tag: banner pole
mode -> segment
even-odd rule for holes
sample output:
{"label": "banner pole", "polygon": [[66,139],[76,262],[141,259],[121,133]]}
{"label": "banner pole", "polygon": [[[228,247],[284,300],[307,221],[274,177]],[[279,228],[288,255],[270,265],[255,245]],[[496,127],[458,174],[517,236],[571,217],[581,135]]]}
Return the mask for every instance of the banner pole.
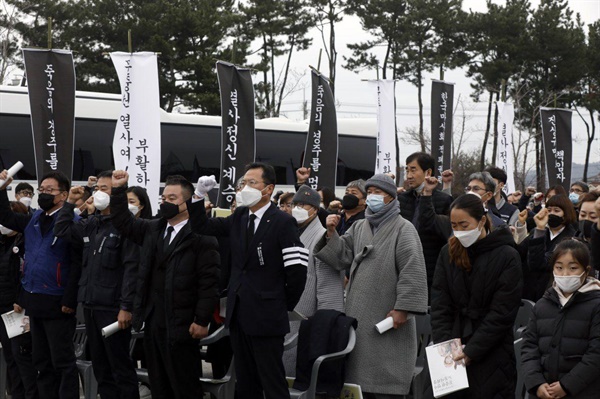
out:
{"label": "banner pole", "polygon": [[507,80],[503,79],[501,81],[501,98],[502,102],[506,102],[506,81]]}
{"label": "banner pole", "polygon": [[232,44],[232,48],[231,63],[235,65],[236,51],[236,45],[237,43],[235,39]]}
{"label": "banner pole", "polygon": [[132,33],[130,28],[128,31],[128,49],[129,53],[132,53]]}
{"label": "banner pole", "polygon": [[48,20],[48,39],[47,41],[48,49],[52,49],[52,17],[49,17]]}
{"label": "banner pole", "polygon": [[318,72],[320,69],[321,61],[322,53],[322,49],[320,49],[319,54],[317,68],[316,68]]}

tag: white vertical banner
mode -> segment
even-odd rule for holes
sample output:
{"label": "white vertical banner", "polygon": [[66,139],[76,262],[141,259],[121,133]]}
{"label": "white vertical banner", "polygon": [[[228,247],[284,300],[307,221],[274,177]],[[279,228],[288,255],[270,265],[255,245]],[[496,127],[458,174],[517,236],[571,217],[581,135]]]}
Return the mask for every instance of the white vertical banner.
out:
{"label": "white vertical banner", "polygon": [[516,190],[514,179],[514,160],[513,137],[514,108],[513,103],[497,102],[498,114],[498,122],[497,129],[499,137],[498,143],[497,158],[495,161],[496,166],[504,170],[507,175],[507,181],[503,190],[507,196]]}
{"label": "white vertical banner", "polygon": [[116,169],[128,170],[129,176],[129,186],[140,186],[145,188],[151,201],[153,215],[156,211],[160,185],[161,159],[161,133],[159,87],[157,57],[155,53],[149,52],[130,53],[126,52],[114,52],[110,55],[118,75],[122,96],[122,110],[117,123],[113,143],[113,154]]}
{"label": "white vertical banner", "polygon": [[375,168],[375,173],[390,173],[397,174],[398,160],[397,140],[395,110],[395,80],[378,80],[368,82],[376,88],[377,112],[378,129],[377,142],[377,156]]}

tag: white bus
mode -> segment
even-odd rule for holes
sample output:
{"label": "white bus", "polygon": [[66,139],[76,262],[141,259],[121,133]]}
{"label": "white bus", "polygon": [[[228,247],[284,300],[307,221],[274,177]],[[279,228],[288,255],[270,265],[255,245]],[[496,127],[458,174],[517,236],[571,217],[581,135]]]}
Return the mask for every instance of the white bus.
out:
{"label": "white bus", "polygon": [[[161,182],[170,174],[180,174],[194,182],[202,175],[215,175],[219,179],[221,144],[221,117],[170,113],[161,110],[162,153],[161,160]],[[73,180],[79,184],[84,183],[89,175],[94,175],[101,171],[114,168],[112,149],[114,131],[121,108],[120,95],[78,91],[76,95],[76,111]],[[31,185],[37,186],[27,87],[0,86],[0,168],[8,168],[18,161],[22,161],[25,166],[17,176],[19,181],[28,181]],[[291,187],[295,181],[295,170],[299,167],[306,140],[308,123],[291,121],[284,118],[256,120],[256,160],[272,164],[277,172],[277,190]],[[376,156],[376,119],[372,118],[338,118],[339,141],[337,185],[340,189],[350,181],[361,178],[366,179],[373,175]]]}

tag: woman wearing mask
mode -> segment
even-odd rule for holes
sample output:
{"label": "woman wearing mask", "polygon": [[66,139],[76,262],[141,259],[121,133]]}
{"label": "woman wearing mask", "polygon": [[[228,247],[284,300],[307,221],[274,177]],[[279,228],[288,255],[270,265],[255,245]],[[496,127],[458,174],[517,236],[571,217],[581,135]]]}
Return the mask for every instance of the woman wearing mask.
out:
{"label": "woman wearing mask", "polygon": [[600,390],[600,324],[600,282],[589,275],[591,271],[588,246],[576,240],[572,239],[563,241],[556,246],[550,261],[554,278],[553,284],[536,304],[524,335],[524,342],[522,348],[522,366],[525,378],[525,386],[530,394],[540,399],[571,398],[585,399],[598,398]]}
{"label": "woman wearing mask", "polygon": [[[340,220],[340,215],[328,215],[326,234],[315,246],[315,257],[337,270],[350,269],[350,276],[346,291],[346,315],[358,319],[356,346],[348,359],[346,381],[360,384],[366,398],[391,398],[408,394],[411,383],[417,352],[417,341],[414,318],[410,314],[426,313],[428,296],[425,263],[417,232],[412,224],[400,216],[395,183],[388,175],[376,174],[365,183],[367,193],[365,219],[356,221],[342,237],[335,230]],[[394,328],[380,335],[374,325],[391,316]]]}
{"label": "woman wearing mask", "polygon": [[[31,354],[32,347],[31,334],[22,334],[9,340],[4,323],[0,323],[0,340],[8,372],[8,381],[11,388],[12,399],[35,399],[39,397],[37,387],[37,372],[33,366]],[[0,225],[0,313],[5,313],[12,310],[17,297],[21,272],[21,266],[24,248],[24,243],[22,235]],[[12,211],[16,213],[28,214],[28,208],[21,202],[11,201],[10,206]]]}
{"label": "woman wearing mask", "polygon": [[559,194],[551,197],[546,203],[546,207],[539,211],[534,218],[536,226],[532,235],[521,244],[526,247],[527,259],[524,275],[524,288],[523,297],[536,302],[540,299],[550,284],[551,270],[549,260],[556,245],[562,241],[576,235],[576,231],[573,225],[578,222],[573,205],[567,196]]}
{"label": "woman wearing mask", "polygon": [[507,227],[500,227],[491,231],[491,224],[482,202],[476,195],[466,194],[456,199],[451,205],[450,214],[453,236],[441,251],[434,274],[431,297],[431,319],[434,343],[438,343],[457,338],[462,340],[464,354],[454,360],[465,359],[469,383],[468,390],[459,392],[448,397],[475,398],[507,398],[515,395],[516,373],[512,329],[521,301],[522,284],[520,256],[514,247],[513,235]]}
{"label": "woman wearing mask", "polygon": [[137,186],[132,186],[127,189],[128,207],[130,212],[137,218],[148,219],[152,219],[152,211],[149,198],[145,189],[141,187]]}
{"label": "woman wearing mask", "polygon": [[[304,291],[294,310],[307,317],[314,315],[319,309],[331,309],[343,312],[344,308],[343,289],[343,273],[327,266],[313,256],[313,249],[326,230],[322,225],[318,217],[319,204],[320,200],[318,192],[303,184],[292,198],[292,215],[298,223],[300,239],[303,245],[309,252],[306,281]],[[284,352],[283,358],[287,376],[295,376],[296,366],[296,347]],[[300,321],[290,322],[290,330],[289,336],[297,332],[300,326]]]}

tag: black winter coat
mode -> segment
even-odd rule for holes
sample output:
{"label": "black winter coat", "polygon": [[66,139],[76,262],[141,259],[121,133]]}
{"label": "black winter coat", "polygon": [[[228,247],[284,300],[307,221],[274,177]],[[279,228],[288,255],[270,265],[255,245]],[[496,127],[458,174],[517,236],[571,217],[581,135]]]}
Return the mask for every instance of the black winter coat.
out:
{"label": "black winter coat", "polygon": [[19,285],[20,275],[20,271],[23,253],[24,248],[22,234],[18,234],[10,237],[4,235],[0,235],[0,311],[3,313],[13,309],[13,304],[16,302]]}
{"label": "black winter coat", "polygon": [[80,243],[83,247],[81,276],[79,280],[78,301],[87,307],[106,310],[121,310],[132,311],[136,285],[139,260],[139,246],[124,238],[113,224],[111,216],[91,215],[85,219],[73,220],[73,212],[75,205],[66,202],[59,212],[54,229],[55,235],[68,240],[72,243]]}
{"label": "black winter coat", "polygon": [[464,352],[471,360],[471,364],[467,368],[470,388],[449,397],[503,399],[514,397],[516,378],[516,370],[513,343],[513,325],[521,302],[522,280],[520,256],[514,247],[513,236],[508,228],[498,228],[467,249],[473,270],[468,272],[451,263],[447,246],[443,248],[436,267],[431,298],[431,320],[433,332],[433,341],[437,343],[459,337],[465,346]]}
{"label": "black winter coat", "polygon": [[[418,232],[423,248],[423,252],[426,265],[428,287],[431,287],[438,257],[442,248],[447,242],[447,237],[431,229],[424,227],[419,218],[415,218],[415,213],[420,205],[422,198],[416,194],[416,190],[409,190],[398,195],[398,200],[400,204],[400,215],[413,224]],[[450,206],[453,200],[451,196],[437,189],[433,191],[431,198],[426,198],[426,201],[432,201],[434,210],[437,215],[449,215]]]}
{"label": "black winter coat", "polygon": [[551,286],[536,304],[524,335],[522,350],[522,367],[527,390],[535,397],[538,388],[541,384],[559,381],[569,398],[586,399],[595,399],[600,397],[600,291],[575,292],[563,308],[560,303],[557,292]]}
{"label": "black winter coat", "polygon": [[576,230],[569,224],[554,240],[550,240],[549,230],[546,228],[544,236],[535,238],[531,235],[520,244],[520,252],[526,255],[526,260],[523,260],[523,275],[524,283],[523,298],[536,302],[543,296],[550,284],[552,275],[552,268],[548,263],[556,246],[562,241],[575,236]]}
{"label": "black winter coat", "polygon": [[[192,232],[189,221],[174,238],[164,259],[165,274],[164,287],[165,313],[167,318],[167,335],[171,341],[188,341],[192,339],[189,333],[189,328],[192,322],[206,327],[211,320],[218,298],[219,265],[220,261],[216,238],[198,235]],[[123,235],[142,246],[133,316],[133,326],[137,331],[153,309],[151,301],[152,275],[155,263],[160,261],[156,243],[162,244],[167,222],[163,219],[135,219],[128,210],[126,188],[121,187],[112,189],[111,202],[111,211],[113,215],[113,222]]]}

